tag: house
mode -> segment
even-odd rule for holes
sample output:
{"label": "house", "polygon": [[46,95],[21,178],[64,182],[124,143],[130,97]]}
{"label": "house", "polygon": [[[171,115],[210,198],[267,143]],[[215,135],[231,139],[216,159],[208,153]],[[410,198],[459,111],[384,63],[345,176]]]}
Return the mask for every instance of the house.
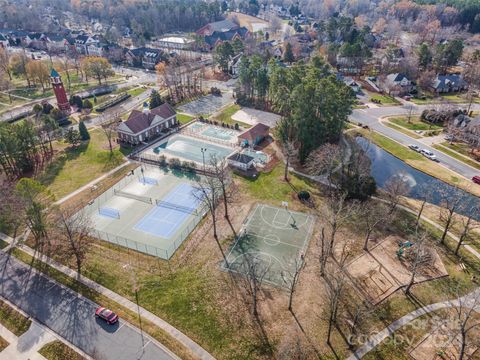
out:
{"label": "house", "polygon": [[241,170],[246,171],[254,166],[255,159],[251,156],[237,152],[227,157],[227,161],[230,166],[237,168]]}
{"label": "house", "polygon": [[463,114],[459,114],[453,121],[453,126],[449,127],[452,131],[454,129],[453,133],[454,133],[456,138],[459,138],[468,143],[476,144],[480,143],[480,115],[473,119],[468,116]]}
{"label": "house", "polygon": [[436,93],[446,93],[462,91],[468,89],[468,85],[459,74],[449,74],[445,75],[437,75],[433,83],[432,88]]}
{"label": "house", "polygon": [[104,50],[104,45],[99,43],[100,42],[96,42],[87,45],[87,54],[90,56],[96,56],[103,57],[105,53]]}
{"label": "house", "polygon": [[9,46],[9,42],[6,36],[2,34],[0,34],[0,48],[4,48],[5,49]]}
{"label": "house", "polygon": [[46,46],[47,38],[44,34],[36,32],[33,33],[29,33],[26,37],[25,39],[26,45],[27,47],[32,48],[38,50],[47,50],[47,44]]}
{"label": "house", "polygon": [[351,77],[345,77],[342,75],[337,73],[336,77],[338,81],[342,81],[345,85],[349,86],[355,93],[359,93],[361,89],[361,86]]}
{"label": "house", "polygon": [[162,50],[143,47],[142,48],[132,49],[127,51],[125,55],[125,59],[130,66],[141,67],[148,69],[154,69],[157,64],[162,61],[163,52]]}
{"label": "house", "polygon": [[133,110],[126,121],[119,124],[117,130],[118,139],[123,142],[135,145],[156,137],[162,132],[166,132],[166,130],[176,126],[177,122],[176,116],[176,112],[167,102],[151,110],[145,108],[143,111]]}
{"label": "house", "polygon": [[269,126],[265,125],[261,123],[258,123],[238,136],[238,141],[239,145],[244,146],[255,146],[262,142],[266,138],[269,136],[269,130],[270,130]]}
{"label": "house", "polygon": [[393,73],[386,76],[385,82],[385,87],[389,95],[397,96],[406,94],[410,93],[415,90],[416,86],[414,82],[408,78],[406,74],[400,73]]}
{"label": "house", "polygon": [[88,35],[77,35],[73,40],[73,42],[76,52],[80,54],[88,55],[88,46],[92,44],[96,43],[99,41]]}
{"label": "house", "polygon": [[221,33],[230,31],[235,30],[239,28],[239,24],[238,26],[234,21],[227,19],[225,20],[219,21],[207,24],[198,30],[197,30],[196,34],[200,36],[209,36],[216,32]]}
{"label": "house", "polygon": [[46,34],[45,37],[46,42],[45,42],[47,50],[50,52],[60,52],[65,50],[65,37],[57,34]]}
{"label": "house", "polygon": [[248,30],[244,27],[242,27],[237,29],[224,32],[218,32],[216,31],[210,35],[205,36],[204,39],[206,46],[210,51],[223,42],[226,41],[232,42],[237,38],[241,39],[245,39],[249,34]]}

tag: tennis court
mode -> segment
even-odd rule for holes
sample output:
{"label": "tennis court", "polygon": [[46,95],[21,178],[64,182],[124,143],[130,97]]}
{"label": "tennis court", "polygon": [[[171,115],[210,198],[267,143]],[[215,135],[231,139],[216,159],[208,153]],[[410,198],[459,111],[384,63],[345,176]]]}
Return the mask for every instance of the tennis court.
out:
{"label": "tennis court", "polygon": [[263,280],[275,286],[286,287],[291,280],[297,264],[302,260],[313,231],[314,217],[303,213],[291,211],[286,208],[279,208],[267,205],[258,204],[252,213],[248,216],[237,240],[232,247],[227,257],[227,264],[222,264],[222,268],[226,270],[239,273],[244,275],[252,271],[252,263],[256,267],[256,271],[265,273]]}
{"label": "tennis court", "polygon": [[94,234],[97,238],[165,259],[169,259],[206,213],[201,200],[201,196],[197,192],[192,181],[185,177],[181,178],[152,166],[142,166],[124,178],[85,207],[90,217]]}

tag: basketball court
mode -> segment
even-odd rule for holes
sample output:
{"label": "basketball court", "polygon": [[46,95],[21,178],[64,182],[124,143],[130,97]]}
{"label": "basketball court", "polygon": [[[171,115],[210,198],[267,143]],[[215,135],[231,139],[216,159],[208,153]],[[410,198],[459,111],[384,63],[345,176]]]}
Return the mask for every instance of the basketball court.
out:
{"label": "basketball court", "polygon": [[237,240],[232,247],[227,257],[227,264],[222,264],[222,269],[246,275],[250,271],[253,263],[266,274],[262,280],[276,286],[287,287],[299,261],[303,261],[303,257],[313,232],[314,217],[303,213],[291,211],[286,208],[279,208],[267,205],[257,204],[253,212],[247,218]]}

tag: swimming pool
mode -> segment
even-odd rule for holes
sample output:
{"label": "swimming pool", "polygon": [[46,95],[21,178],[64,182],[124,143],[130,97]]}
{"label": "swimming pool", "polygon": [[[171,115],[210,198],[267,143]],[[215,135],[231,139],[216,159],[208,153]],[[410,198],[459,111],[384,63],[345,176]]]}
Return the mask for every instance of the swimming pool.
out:
{"label": "swimming pool", "polygon": [[204,123],[196,122],[186,127],[187,131],[190,131],[197,134],[211,139],[224,141],[229,142],[236,142],[237,132],[234,130]]}
{"label": "swimming pool", "polygon": [[[206,164],[210,159],[213,154],[219,159],[223,159],[233,152],[232,148],[222,146],[206,142],[186,136],[178,135],[174,135],[165,142],[153,148],[153,152],[157,154],[163,154],[186,159],[202,164],[204,157]],[[203,155],[202,153],[202,149],[206,149]]]}

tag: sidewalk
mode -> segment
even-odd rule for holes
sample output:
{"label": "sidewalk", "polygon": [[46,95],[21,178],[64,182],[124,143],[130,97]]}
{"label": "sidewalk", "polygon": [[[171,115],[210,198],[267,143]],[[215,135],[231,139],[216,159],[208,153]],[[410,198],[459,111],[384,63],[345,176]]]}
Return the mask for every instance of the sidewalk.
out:
{"label": "sidewalk", "polygon": [[[15,335],[11,334],[15,338],[6,339],[11,344],[0,353],[0,360],[44,360],[45,358],[37,352],[44,346],[57,338],[36,322],[32,322],[29,330],[17,338]],[[0,334],[3,335],[5,330],[9,331],[5,329],[1,329]]]}
{"label": "sidewalk", "polygon": [[[83,276],[79,277],[77,272],[55,261],[44,255],[39,255],[37,252],[36,257],[43,262],[46,263],[55,269],[76,280],[94,290],[111,299],[131,311],[136,313],[138,310],[137,305],[131,301],[114,292],[91,280]],[[176,340],[182,344],[201,360],[215,360],[215,358],[204,349],[180,331],[165,321],[142,307],[140,307],[139,311],[142,318],[146,319],[154,324],[166,332]],[[15,246],[31,256],[34,256],[34,251],[30,248],[24,245]],[[0,233],[0,237],[12,246],[14,242],[12,238],[4,234]],[[9,250],[6,247],[4,251]]]}

